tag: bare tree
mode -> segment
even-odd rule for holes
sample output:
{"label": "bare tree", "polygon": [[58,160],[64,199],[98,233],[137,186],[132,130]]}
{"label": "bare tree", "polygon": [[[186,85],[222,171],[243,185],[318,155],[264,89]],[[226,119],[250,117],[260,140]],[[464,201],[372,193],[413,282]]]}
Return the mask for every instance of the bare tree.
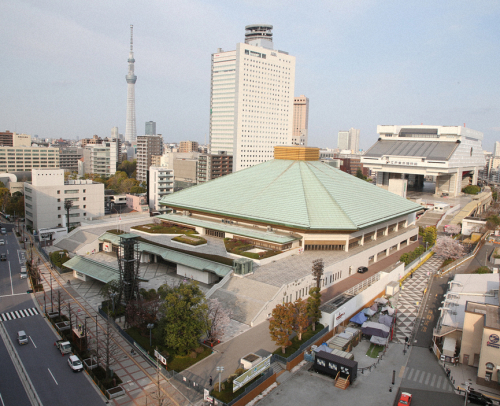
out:
{"label": "bare tree", "polygon": [[160,365],[158,359],[156,361],[157,365],[156,366],[156,377],[155,388],[154,392],[150,394],[151,397],[155,402],[157,406],[166,406],[171,403],[168,401],[166,393],[162,390],[161,386],[161,382],[162,376],[160,372]]}
{"label": "bare tree", "polygon": [[316,286],[319,290],[320,289],[321,281],[324,270],[324,264],[322,259],[317,259],[313,261],[312,273],[316,281]]}
{"label": "bare tree", "polygon": [[109,379],[111,378],[111,366],[116,362],[116,358],[120,351],[119,347],[116,345],[115,341],[116,335],[110,323],[109,319],[106,319],[106,329],[103,334],[103,337],[101,341],[102,349],[102,357],[106,372],[106,378]]}
{"label": "bare tree", "polygon": [[221,339],[225,332],[226,327],[230,322],[230,318],[232,314],[232,311],[224,308],[220,302],[216,299],[209,299],[208,304],[208,330],[207,335],[210,342],[214,343]]}
{"label": "bare tree", "polygon": [[462,257],[464,254],[464,247],[460,242],[449,237],[439,237],[434,248],[436,254],[443,257],[447,259],[451,258],[452,259],[456,259]]}

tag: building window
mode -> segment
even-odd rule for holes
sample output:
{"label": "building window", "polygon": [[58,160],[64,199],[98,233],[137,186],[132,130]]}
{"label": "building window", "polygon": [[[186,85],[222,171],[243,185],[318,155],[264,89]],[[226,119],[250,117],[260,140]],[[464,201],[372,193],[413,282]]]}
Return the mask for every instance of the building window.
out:
{"label": "building window", "polygon": [[59,213],[58,218],[61,218],[61,215]]}
{"label": "building window", "polygon": [[65,190],[64,193],[67,194],[74,194],[79,193],[79,190]]}
{"label": "building window", "polygon": [[492,377],[492,372],[486,372],[485,375],[485,380],[487,381],[491,381]]}
{"label": "building window", "polygon": [[61,202],[61,199],[57,199],[57,202]]}
{"label": "building window", "polygon": [[84,202],[86,199],[86,197],[83,197]]}
{"label": "building window", "polygon": [[86,205],[83,205],[84,210],[86,207]]}
{"label": "building window", "polygon": [[59,205],[58,210],[61,210],[61,207]]}
{"label": "building window", "polygon": [[83,189],[83,193],[86,193],[86,189]]}
{"label": "building window", "polygon": [[58,189],[57,194],[60,194],[60,190],[59,191]]}
{"label": "building window", "polygon": [[486,365],[486,369],[488,369],[493,370],[494,368],[494,364],[490,362],[489,361]]}

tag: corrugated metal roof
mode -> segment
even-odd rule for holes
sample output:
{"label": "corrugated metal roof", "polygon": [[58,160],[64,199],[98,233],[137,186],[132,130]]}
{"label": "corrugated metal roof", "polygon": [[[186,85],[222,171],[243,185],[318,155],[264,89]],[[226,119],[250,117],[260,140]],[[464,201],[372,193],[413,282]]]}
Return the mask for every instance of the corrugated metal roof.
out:
{"label": "corrugated metal roof", "polygon": [[283,235],[243,227],[236,225],[232,225],[220,222],[221,223],[216,223],[191,217],[175,214],[163,214],[155,217],[168,221],[171,221],[183,224],[202,227],[246,237],[267,241],[275,242],[280,244],[284,244],[292,242],[298,238],[289,235]]}
{"label": "corrugated metal roof", "polygon": [[104,283],[108,283],[113,280],[117,280],[119,277],[119,270],[106,264],[96,261],[92,260],[88,258],[79,256],[76,256],[64,263],[64,266],[68,268],[90,277],[94,279],[98,280]]}
{"label": "corrugated metal roof", "polygon": [[418,141],[396,140],[379,140],[365,153],[364,157],[398,156],[405,157],[422,157],[428,160],[434,160],[445,161],[449,160],[452,154],[458,146],[459,144],[455,142],[434,141]]}
{"label": "corrugated metal roof", "polygon": [[163,205],[214,214],[300,229],[329,230],[355,230],[420,210],[421,206],[319,161],[272,160],[163,197],[161,201]]}
{"label": "corrugated metal roof", "polygon": [[[202,258],[176,251],[150,243],[146,243],[142,241],[138,241],[138,250],[141,252],[145,252],[161,256],[164,260],[179,264],[199,270],[213,273],[223,277],[232,270],[232,267]],[[105,233],[99,237],[99,241],[106,241],[118,246],[120,243],[120,236],[112,233]],[[127,234],[128,237],[133,237],[138,235],[131,234]]]}

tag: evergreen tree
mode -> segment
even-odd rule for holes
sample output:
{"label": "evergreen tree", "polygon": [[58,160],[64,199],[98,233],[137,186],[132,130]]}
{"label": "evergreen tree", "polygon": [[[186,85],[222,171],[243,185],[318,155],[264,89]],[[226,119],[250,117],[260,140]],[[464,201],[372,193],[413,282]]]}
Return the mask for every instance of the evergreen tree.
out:
{"label": "evergreen tree", "polygon": [[307,300],[307,310],[308,316],[312,324],[312,330],[315,331],[315,324],[320,320],[321,316],[321,312],[319,308],[321,304],[321,296],[320,289],[316,287],[312,287],[309,292],[309,296]]}
{"label": "evergreen tree", "polygon": [[430,226],[425,228],[423,240],[424,240],[424,242],[428,243],[428,246],[431,247],[436,243],[437,235],[437,231],[435,227],[434,226]]}
{"label": "evergreen tree", "polygon": [[208,308],[205,296],[195,281],[184,282],[174,287],[163,285],[159,288],[158,292],[163,302],[160,306],[159,315],[160,320],[159,326],[165,345],[174,349],[179,353],[186,353],[190,350],[197,347],[199,339],[206,329],[208,314]]}

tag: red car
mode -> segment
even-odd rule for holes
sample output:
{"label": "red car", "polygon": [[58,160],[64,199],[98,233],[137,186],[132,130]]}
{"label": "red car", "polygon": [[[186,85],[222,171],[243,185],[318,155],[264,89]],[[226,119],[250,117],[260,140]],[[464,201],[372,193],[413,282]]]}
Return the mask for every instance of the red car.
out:
{"label": "red car", "polygon": [[402,392],[401,395],[400,399],[398,403],[398,406],[407,406],[411,405],[412,396],[411,394],[406,392]]}

